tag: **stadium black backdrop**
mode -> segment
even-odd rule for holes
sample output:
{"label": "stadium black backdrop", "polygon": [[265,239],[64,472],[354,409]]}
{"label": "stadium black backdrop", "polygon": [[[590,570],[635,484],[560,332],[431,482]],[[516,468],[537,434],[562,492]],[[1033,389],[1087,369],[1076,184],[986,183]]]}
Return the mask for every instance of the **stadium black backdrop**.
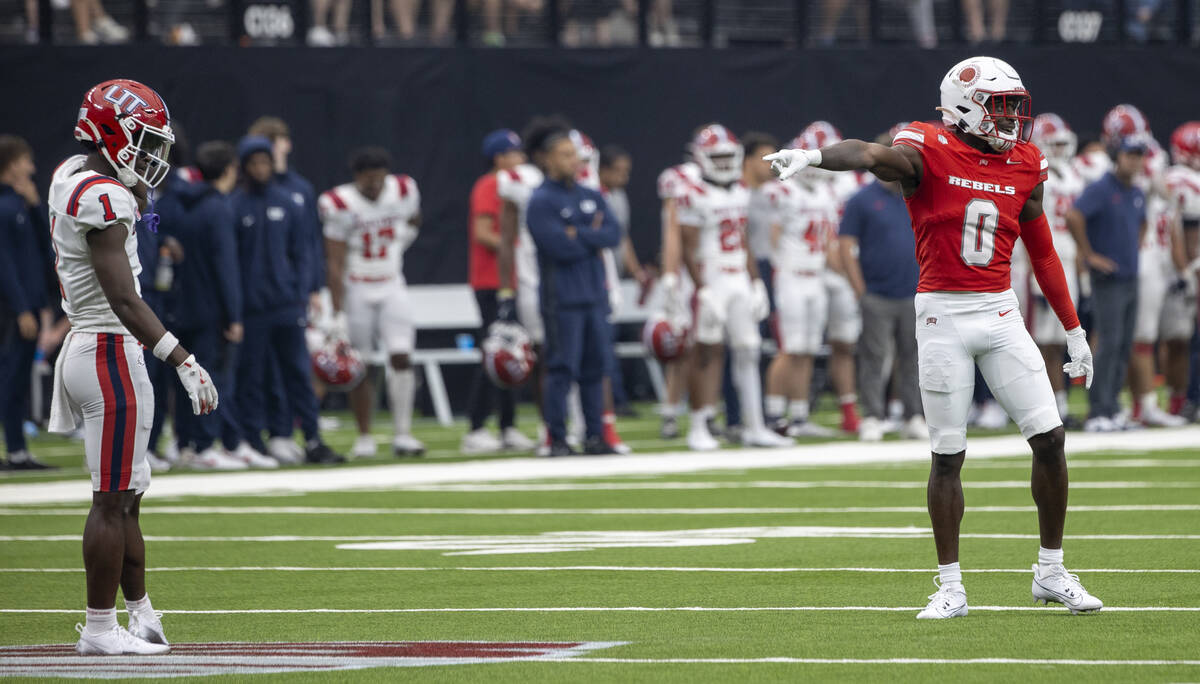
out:
{"label": "stadium black backdrop", "polygon": [[[159,48],[150,46],[109,48],[11,47],[0,50],[0,71],[9,103],[0,109],[0,131],[24,135],[34,145],[43,189],[56,162],[76,149],[71,138],[74,112],[86,87],[112,77],[136,78],[158,89],[194,144],[213,138],[236,139],[259,114],[278,114],[291,124],[295,142],[294,165],[321,190],[348,179],[345,159],[350,148],[369,143],[387,146],[395,155],[397,169],[413,175],[422,187],[425,227],[405,259],[410,283],[450,283],[466,281],[466,196],[483,167],[479,151],[481,136],[500,125],[518,129],[535,113],[562,113],[600,144],[618,143],[632,151],[636,165],[630,190],[635,245],[643,259],[653,258],[658,246],[658,218],[654,179],[659,170],[679,160],[692,128],[715,119],[737,131],[766,130],[787,139],[812,119],[826,118],[850,136],[871,137],[900,120],[936,118],[937,85],[949,66],[968,54],[961,51],[878,48],[859,50],[600,50]],[[1105,109],[1122,101],[1142,107],[1162,142],[1178,123],[1200,117],[1200,51],[1183,48],[1105,48],[1070,46],[1059,48],[1001,48],[994,52],[1017,66],[1033,95],[1034,110],[1059,112],[1084,138],[1095,133]]]}

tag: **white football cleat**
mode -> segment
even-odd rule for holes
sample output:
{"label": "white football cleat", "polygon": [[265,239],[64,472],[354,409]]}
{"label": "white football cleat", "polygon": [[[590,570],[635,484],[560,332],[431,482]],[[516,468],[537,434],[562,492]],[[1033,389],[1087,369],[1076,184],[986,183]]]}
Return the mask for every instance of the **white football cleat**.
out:
{"label": "white football cleat", "polygon": [[426,448],[424,444],[411,435],[395,434],[392,444],[394,455],[398,457],[416,457],[424,455]]}
{"label": "white football cleat", "polygon": [[282,464],[288,465],[301,463],[306,458],[303,449],[292,439],[285,437],[273,437],[268,440],[267,447],[267,455]]}
{"label": "white football cleat", "polygon": [[124,628],[119,625],[115,625],[108,631],[99,635],[89,634],[82,624],[76,624],[76,631],[81,635],[76,645],[76,650],[79,655],[158,655],[170,652],[170,645],[152,643],[131,634]]}
{"label": "white football cleat", "polygon": [[156,612],[149,618],[143,618],[134,612],[129,612],[129,621],[128,632],[134,636],[152,644],[168,645],[161,622],[161,613]]}
{"label": "white football cleat", "polygon": [[762,429],[751,431],[746,431],[742,436],[742,445],[755,447],[776,448],[794,446],[794,441],[789,437],[782,436],[769,429],[763,428]]}
{"label": "white football cleat", "polygon": [[786,435],[789,437],[821,437],[825,438],[835,436],[835,431],[810,420],[794,421],[786,428]]}
{"label": "white football cleat", "polygon": [[707,427],[702,421],[690,428],[686,439],[688,448],[693,451],[709,451],[718,449],[720,446],[719,442],[712,436]]}
{"label": "white football cleat", "polygon": [[1008,424],[1009,418],[1007,414],[997,401],[989,400],[983,404],[975,423],[977,427],[984,429],[997,430],[1005,428]]}
{"label": "white football cleat", "polygon": [[1141,415],[1140,422],[1146,426],[1159,427],[1179,427],[1184,425],[1188,422],[1184,417],[1171,414],[1164,411],[1156,406],[1143,408]]}
{"label": "white football cleat", "polygon": [[939,577],[935,575],[933,581],[938,590],[933,594],[929,596],[929,602],[926,608],[919,612],[916,618],[921,619],[942,619],[966,616],[969,612],[965,590],[961,584],[942,585]]}
{"label": "white football cleat", "polygon": [[152,472],[156,473],[170,471],[171,463],[165,459],[160,457],[150,450],[145,453],[146,460]]}
{"label": "white football cleat", "polygon": [[360,434],[356,439],[351,450],[350,455],[354,458],[375,458],[377,450],[377,445],[373,437],[368,434]]}
{"label": "white football cleat", "polygon": [[210,471],[218,470],[222,471],[243,470],[248,468],[246,463],[229,455],[222,449],[214,445],[192,457],[185,465],[195,470]]}
{"label": "white football cleat", "polygon": [[1077,576],[1067,572],[1063,565],[1053,565],[1044,577],[1040,573],[1040,566],[1034,563],[1033,570],[1032,593],[1035,603],[1047,604],[1053,602],[1062,604],[1074,614],[1099,611],[1103,606],[1102,601],[1088,593],[1082,586]]}
{"label": "white football cleat", "polygon": [[495,453],[501,451],[504,445],[500,440],[485,428],[482,427],[465,434],[460,445],[460,451],[464,454],[486,454]]}
{"label": "white football cleat", "polygon": [[536,443],[515,427],[511,426],[502,431],[500,441],[502,448],[506,450],[519,451],[531,451],[536,447]]}
{"label": "white football cleat", "polygon": [[237,448],[228,453],[233,458],[241,461],[251,468],[272,469],[276,469],[280,466],[279,462],[259,452],[249,445],[250,444],[244,441],[238,444]]}
{"label": "white football cleat", "polygon": [[902,435],[907,438],[912,439],[928,440],[930,436],[927,424],[922,415],[913,415],[908,421],[904,423],[902,430]]}
{"label": "white football cleat", "polygon": [[1104,416],[1096,416],[1086,420],[1083,428],[1085,432],[1094,433],[1101,433],[1112,432],[1120,430],[1111,418]]}
{"label": "white football cleat", "polygon": [[878,442],[882,440],[885,432],[883,422],[877,418],[870,416],[862,418],[859,428],[859,437],[860,441],[869,442]]}

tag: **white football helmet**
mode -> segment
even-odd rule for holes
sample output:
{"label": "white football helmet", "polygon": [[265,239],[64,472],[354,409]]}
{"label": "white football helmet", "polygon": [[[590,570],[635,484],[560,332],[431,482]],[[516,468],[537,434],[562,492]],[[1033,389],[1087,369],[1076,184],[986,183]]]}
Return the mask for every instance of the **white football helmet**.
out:
{"label": "white football helmet", "polygon": [[690,147],[691,158],[699,167],[703,178],[715,184],[727,186],[741,179],[743,171],[744,150],[737,137],[730,131],[720,124],[711,124],[701,129],[696,135]]}
{"label": "white football helmet", "polygon": [[1052,113],[1044,113],[1038,115],[1034,120],[1032,140],[1051,163],[1067,163],[1075,156],[1077,148],[1077,137],[1061,117]]}
{"label": "white football helmet", "polygon": [[945,124],[982,138],[996,151],[1007,151],[1017,144],[1027,142],[1032,134],[1031,99],[1018,74],[1012,66],[997,58],[980,56],[964,60],[951,68],[943,79],[940,88],[941,113]]}
{"label": "white football helmet", "polygon": [[580,163],[580,169],[576,181],[583,186],[598,190],[600,185],[599,176],[599,155],[590,137],[577,129],[572,129],[569,133],[569,137],[575,145]]}
{"label": "white football helmet", "polygon": [[[843,141],[843,137],[837,128],[827,121],[819,120],[808,124],[786,147],[792,149],[817,150]],[[837,172],[809,165],[798,172],[795,178],[813,183],[821,181],[832,181],[835,177]]]}

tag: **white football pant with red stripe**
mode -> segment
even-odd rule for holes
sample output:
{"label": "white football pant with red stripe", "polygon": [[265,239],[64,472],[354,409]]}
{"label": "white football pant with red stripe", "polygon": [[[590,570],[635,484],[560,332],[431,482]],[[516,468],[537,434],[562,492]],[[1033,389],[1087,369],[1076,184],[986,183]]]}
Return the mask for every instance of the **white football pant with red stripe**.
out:
{"label": "white football pant with red stripe", "polygon": [[66,355],[62,368],[64,387],[72,412],[82,416],[85,433],[85,451],[94,491],[108,492],[130,490],[143,493],[150,483],[150,470],[145,456],[154,413],[154,396],[147,372],[142,347],[131,334],[75,332],[61,353]]}

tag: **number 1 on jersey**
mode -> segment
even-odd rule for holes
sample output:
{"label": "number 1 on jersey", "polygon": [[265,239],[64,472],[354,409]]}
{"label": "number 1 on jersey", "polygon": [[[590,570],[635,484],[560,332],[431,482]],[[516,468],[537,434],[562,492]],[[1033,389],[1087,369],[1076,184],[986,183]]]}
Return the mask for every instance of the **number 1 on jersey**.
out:
{"label": "number 1 on jersey", "polygon": [[104,210],[103,221],[115,221],[117,217],[111,206],[110,198],[108,194],[103,194],[99,196],[99,200]]}
{"label": "number 1 on jersey", "polygon": [[961,256],[965,263],[971,266],[988,266],[993,258],[995,246],[994,240],[999,218],[999,211],[995,203],[990,200],[975,198],[968,203],[965,211],[962,237]]}

